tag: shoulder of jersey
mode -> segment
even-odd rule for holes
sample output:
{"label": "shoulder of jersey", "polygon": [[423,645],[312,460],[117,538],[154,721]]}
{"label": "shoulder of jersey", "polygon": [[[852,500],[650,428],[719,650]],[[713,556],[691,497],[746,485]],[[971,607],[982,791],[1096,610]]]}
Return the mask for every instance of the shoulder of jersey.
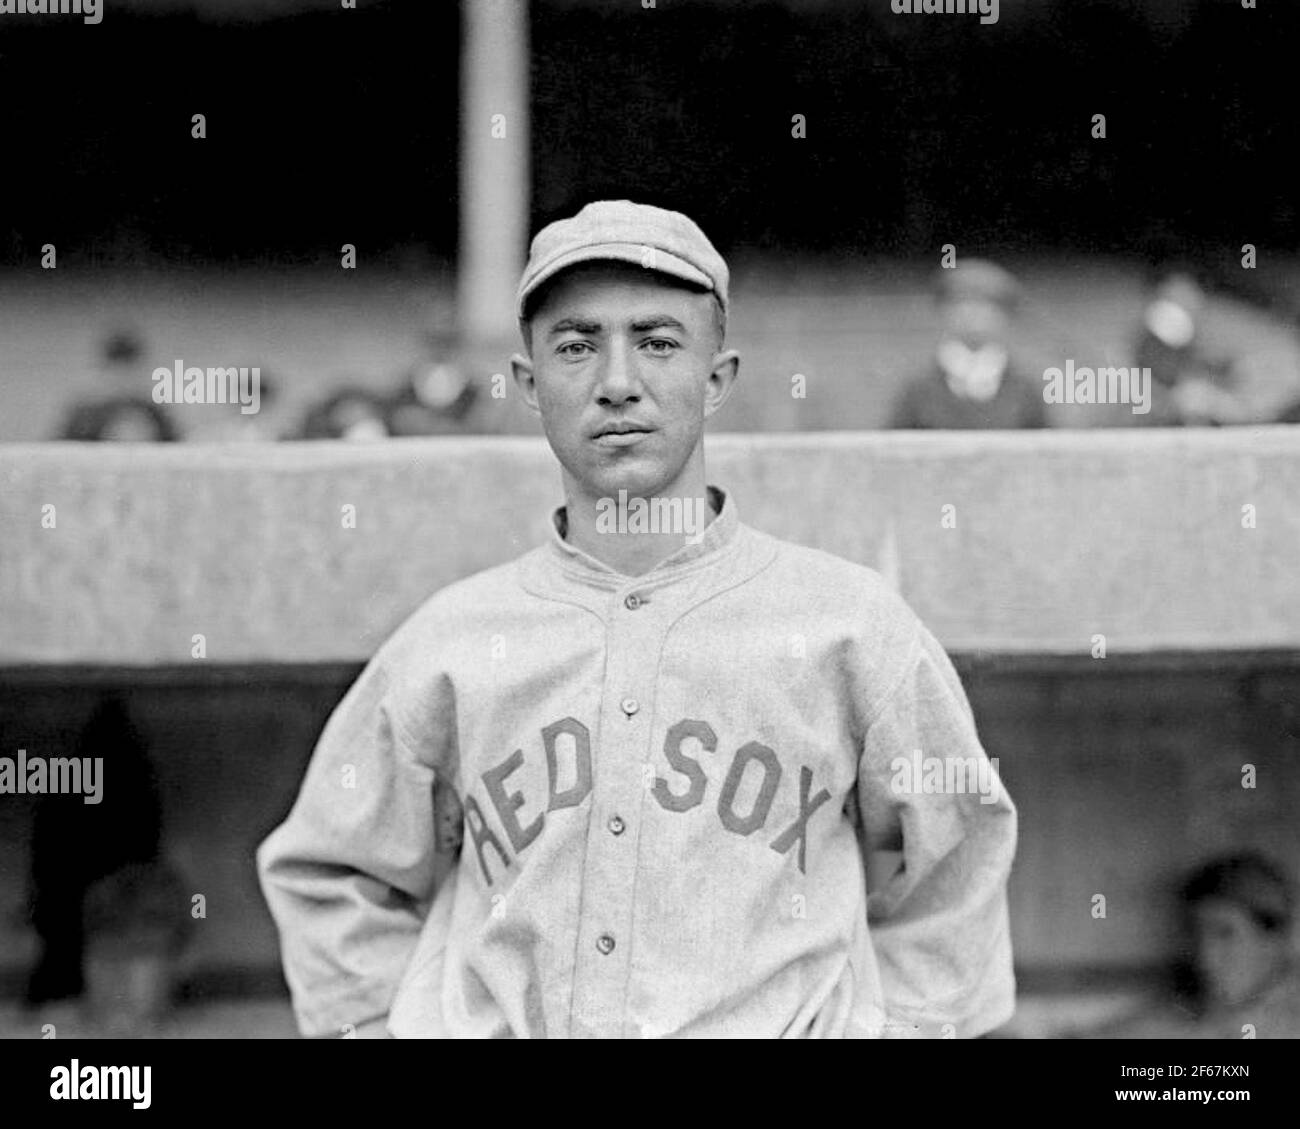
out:
{"label": "shoulder of jersey", "polygon": [[806,592],[838,597],[844,601],[846,609],[853,608],[877,609],[887,607],[910,612],[904,600],[876,569],[823,550],[760,533],[774,545],[776,552],[768,571],[793,593]]}
{"label": "shoulder of jersey", "polygon": [[448,584],[431,593],[393,632],[389,642],[390,649],[411,646],[424,650],[444,645],[457,630],[470,629],[479,617],[508,612],[511,601],[522,593],[513,575],[520,562],[516,559],[471,574]]}

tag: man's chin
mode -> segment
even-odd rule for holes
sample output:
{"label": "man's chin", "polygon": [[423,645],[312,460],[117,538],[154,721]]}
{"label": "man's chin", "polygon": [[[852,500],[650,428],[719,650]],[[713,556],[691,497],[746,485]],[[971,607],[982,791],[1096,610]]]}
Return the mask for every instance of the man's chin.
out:
{"label": "man's chin", "polygon": [[628,497],[655,497],[669,485],[670,478],[661,467],[654,465],[638,465],[639,461],[629,460],[626,465],[601,469],[591,474],[584,483],[585,490],[592,496],[617,498],[620,491],[625,491]]}

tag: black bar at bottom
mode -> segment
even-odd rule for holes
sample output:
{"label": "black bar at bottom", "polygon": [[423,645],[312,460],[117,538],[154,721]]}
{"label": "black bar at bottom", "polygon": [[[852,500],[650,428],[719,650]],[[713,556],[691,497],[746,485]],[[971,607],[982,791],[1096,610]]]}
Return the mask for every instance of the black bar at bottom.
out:
{"label": "black bar at bottom", "polygon": [[751,1106],[769,1122],[785,1107],[804,1124],[851,1120],[985,1116],[1004,1125],[1009,1114],[1109,1114],[1127,1105],[1142,1113],[1203,1111],[1221,1121],[1292,1110],[1295,1044],[1288,1041],[1034,1041],[846,1042],[802,1052],[735,1039],[692,1048],[607,1044],[576,1049],[545,1044],[530,1051],[475,1041],[146,1041],[49,1039],[0,1043],[0,1108],[8,1125],[39,1124],[34,1117],[70,1113],[91,1119],[109,1111],[173,1121],[177,1116],[255,1116],[259,1123],[290,1115],[296,1124],[342,1124],[347,1117],[367,1115],[367,1121],[457,1117],[537,1120],[544,1109],[554,1117],[609,1120],[627,1114],[676,1121],[682,1113],[717,1109],[731,1121]]}

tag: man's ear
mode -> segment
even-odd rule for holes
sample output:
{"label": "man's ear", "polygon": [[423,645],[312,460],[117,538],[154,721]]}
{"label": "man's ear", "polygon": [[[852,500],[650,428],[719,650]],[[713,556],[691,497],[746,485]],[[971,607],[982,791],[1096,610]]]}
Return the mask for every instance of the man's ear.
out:
{"label": "man's ear", "polygon": [[739,354],[735,349],[728,349],[715,355],[706,388],[704,415],[706,419],[716,412],[726,403],[734,389],[739,373]]}
{"label": "man's ear", "polygon": [[513,377],[525,403],[534,414],[540,415],[540,410],[538,406],[536,384],[531,360],[521,354],[516,353],[509,358]]}

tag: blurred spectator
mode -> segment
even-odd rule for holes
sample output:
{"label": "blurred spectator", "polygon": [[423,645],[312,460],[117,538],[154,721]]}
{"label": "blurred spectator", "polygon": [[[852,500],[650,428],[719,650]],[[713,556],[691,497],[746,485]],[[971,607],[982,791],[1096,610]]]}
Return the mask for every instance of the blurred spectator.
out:
{"label": "blurred spectator", "polygon": [[[145,747],[129,720],[124,702],[116,695],[104,697],[79,736],[75,757],[103,758],[104,791],[99,804],[85,804],[82,795],[42,794],[35,810],[31,844],[29,905],[33,925],[41,943],[40,954],[25,991],[29,1005],[81,995],[84,983],[86,893],[91,886],[130,864],[156,864],[161,841],[161,801]],[[183,904],[174,908],[182,916],[187,908]]]}
{"label": "blurred spectator", "polygon": [[301,436],[306,439],[344,439],[362,441],[386,438],[391,434],[387,419],[388,405],[384,399],[364,388],[354,386],[342,389],[309,411],[303,425]]}
{"label": "blurred spectator", "polygon": [[199,412],[219,412],[215,422],[205,425],[202,416],[196,416],[196,426],[185,437],[190,440],[204,442],[271,442],[283,437],[274,421],[281,400],[279,379],[259,365],[257,369],[257,411],[246,414],[242,411],[243,404],[233,402],[227,405],[205,406]]}
{"label": "blurred spectator", "polygon": [[85,441],[170,442],[179,438],[176,428],[165,412],[148,397],[133,395],[115,395],[103,399],[83,401],[74,405],[60,429],[59,439]]}
{"label": "blurred spectator", "polygon": [[[1274,422],[1290,424],[1300,423],[1300,398],[1288,403],[1277,413]],[[1293,317],[1292,324],[1295,329],[1300,330],[1300,315]]]}
{"label": "blurred spectator", "polygon": [[890,425],[896,428],[954,429],[1000,429],[1045,427],[1048,422],[1041,381],[1031,380],[1016,370],[1010,352],[1010,332],[1019,300],[1019,285],[1011,274],[991,262],[971,259],[939,272],[936,282],[936,301],[943,328],[932,367],[912,379],[895,406]]}
{"label": "blurred spectator", "polygon": [[1247,853],[1218,858],[1197,870],[1180,889],[1187,949],[1174,970],[1172,991],[1137,1014],[1092,1034],[1107,1037],[1146,1038],[1241,1038],[1249,1032],[1260,1038],[1300,1038],[1300,976],[1290,943],[1295,899],[1289,878],[1280,867],[1260,855]]}
{"label": "blurred spectator", "polygon": [[1135,346],[1136,366],[1152,370],[1152,410],[1136,420],[1149,426],[1198,426],[1247,422],[1247,412],[1232,388],[1232,361],[1210,357],[1201,346],[1199,321],[1205,305],[1205,293],[1191,275],[1178,270],[1160,276],[1145,307]]}
{"label": "blurred spectator", "polygon": [[86,1018],[99,1032],[121,1036],[138,1036],[152,1033],[166,1018],[178,981],[179,960],[193,922],[187,911],[191,898],[178,872],[162,859],[126,865],[96,882],[86,893],[84,915],[86,946],[84,965]]}
{"label": "blurred spectator", "polygon": [[477,390],[466,367],[449,355],[441,359],[432,359],[419,363],[408,373],[389,406],[388,423],[391,434],[399,436],[430,435],[465,432],[466,421],[477,399]]}

